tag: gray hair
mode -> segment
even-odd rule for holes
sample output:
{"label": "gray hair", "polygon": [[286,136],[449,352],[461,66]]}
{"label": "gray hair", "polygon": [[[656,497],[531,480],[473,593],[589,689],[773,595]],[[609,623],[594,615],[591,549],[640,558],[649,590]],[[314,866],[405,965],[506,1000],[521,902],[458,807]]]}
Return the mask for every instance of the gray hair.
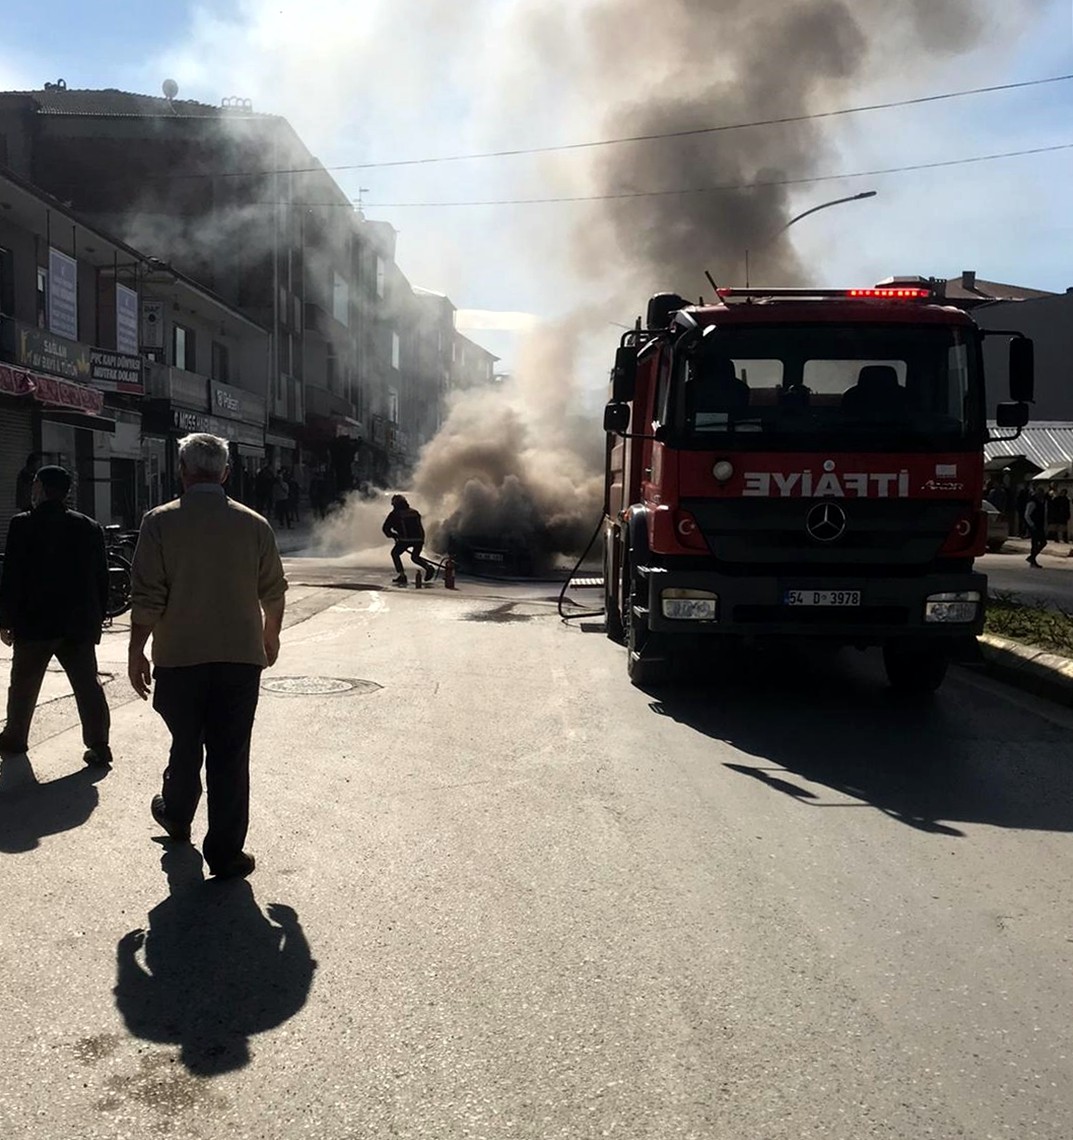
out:
{"label": "gray hair", "polygon": [[178,445],[179,460],[189,476],[196,478],[221,480],[229,462],[229,441],[221,437],[206,433],[194,433],[186,436],[179,440]]}

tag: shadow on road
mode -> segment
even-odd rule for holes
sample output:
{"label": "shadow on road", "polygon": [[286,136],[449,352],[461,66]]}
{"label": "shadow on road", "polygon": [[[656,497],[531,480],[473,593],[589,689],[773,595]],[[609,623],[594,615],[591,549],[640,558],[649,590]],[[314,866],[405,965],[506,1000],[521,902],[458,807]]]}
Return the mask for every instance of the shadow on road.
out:
{"label": "shadow on road", "polygon": [[77,828],[87,821],[99,803],[99,794],[96,785],[108,772],[108,768],[84,767],[64,777],[43,783],[38,782],[26,753],[7,755],[0,763],[0,852],[12,854],[31,851],[38,847],[42,838]]}
{"label": "shadow on road", "polygon": [[239,1069],[250,1062],[249,1037],[280,1025],[302,1008],[309,994],[316,965],[294,909],[273,903],[262,913],[246,880],[205,881],[201,855],[190,845],[167,846],[161,862],[172,893],[150,912],[148,929],[131,931],[118,943],[115,1001],[129,1031],[142,1039],[180,1046],[182,1064],[195,1076],[214,1076]]}
{"label": "shadow on road", "polygon": [[953,673],[937,696],[923,701],[904,700],[886,688],[876,661],[854,653],[810,655],[803,651],[745,653],[716,679],[661,694],[650,708],[747,754],[743,760],[725,766],[795,799],[807,810],[845,809],[844,799],[830,800],[793,780],[794,775],[871,806],[916,829],[949,836],[963,836],[957,823],[977,823],[1017,829],[1073,831],[1073,771],[1068,728],[974,685],[966,676]]}

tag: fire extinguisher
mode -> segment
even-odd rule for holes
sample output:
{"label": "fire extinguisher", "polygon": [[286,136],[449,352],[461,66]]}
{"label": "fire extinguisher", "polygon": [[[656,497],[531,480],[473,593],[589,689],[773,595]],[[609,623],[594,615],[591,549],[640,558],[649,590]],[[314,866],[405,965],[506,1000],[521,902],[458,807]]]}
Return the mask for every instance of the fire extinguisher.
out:
{"label": "fire extinguisher", "polygon": [[444,585],[446,589],[455,589],[455,565],[452,557],[448,555],[445,560],[443,565]]}

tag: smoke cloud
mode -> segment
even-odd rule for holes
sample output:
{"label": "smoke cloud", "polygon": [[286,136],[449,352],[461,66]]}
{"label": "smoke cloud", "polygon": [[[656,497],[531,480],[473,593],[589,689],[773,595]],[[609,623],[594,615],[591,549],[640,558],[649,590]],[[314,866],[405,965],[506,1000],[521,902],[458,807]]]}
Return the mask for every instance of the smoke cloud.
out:
{"label": "smoke cloud", "polygon": [[[375,200],[556,194],[609,196],[586,207],[494,213],[403,213],[399,259],[416,282],[448,293],[459,305],[570,314],[529,334],[510,383],[457,394],[441,432],[424,450],[412,482],[413,497],[441,548],[451,535],[476,538],[494,531],[525,534],[544,561],[579,548],[600,513],[603,439],[591,405],[606,379],[617,335],[607,323],[629,322],[652,293],[668,289],[694,297],[706,292],[705,269],[727,284],[743,281],[747,254],[753,283],[815,283],[824,267],[801,263],[785,225],[797,210],[864,188],[858,184],[763,185],[828,173],[859,130],[879,135],[899,122],[879,113],[606,147],[504,163],[417,167],[398,172],[361,172]],[[425,107],[458,108],[442,152],[676,131],[830,110],[860,102],[934,90],[956,56],[989,61],[1012,45],[1047,5],[1043,0],[664,0],[470,0],[433,24],[418,0],[369,0],[363,22],[345,17],[343,0],[312,1],[303,27],[283,23],[267,0],[241,0],[238,11],[249,21],[255,52],[243,56],[236,88],[287,116],[316,149],[345,136],[353,148],[340,161],[419,154],[438,149],[424,128]],[[186,60],[211,75],[229,27],[205,15],[202,41]],[[352,508],[353,544],[381,543],[379,505]],[[841,215],[857,244],[868,229],[859,215]],[[963,69],[951,85],[968,86],[984,75]],[[739,188],[696,192],[719,184]]]}

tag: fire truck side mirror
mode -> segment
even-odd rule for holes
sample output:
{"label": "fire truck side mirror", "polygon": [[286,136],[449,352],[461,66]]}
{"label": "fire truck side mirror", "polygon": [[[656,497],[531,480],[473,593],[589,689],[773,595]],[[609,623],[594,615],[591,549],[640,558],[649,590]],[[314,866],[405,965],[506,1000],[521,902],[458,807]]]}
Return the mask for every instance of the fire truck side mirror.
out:
{"label": "fire truck side mirror", "polygon": [[606,405],[604,415],[604,431],[608,433],[622,434],[628,429],[630,418],[630,406],[624,402],[612,401]]}
{"label": "fire truck side mirror", "polygon": [[1009,347],[1009,394],[1012,401],[1026,403],[1034,401],[1034,343],[1031,339],[1022,336],[1011,339]]}
{"label": "fire truck side mirror", "polygon": [[612,378],[612,402],[625,402],[633,399],[635,390],[637,371],[637,349],[628,345],[617,348]]}
{"label": "fire truck side mirror", "polygon": [[1003,428],[1020,429],[1026,426],[1029,420],[1029,409],[1027,403],[1021,402],[1004,402],[998,404],[996,411],[996,427]]}

